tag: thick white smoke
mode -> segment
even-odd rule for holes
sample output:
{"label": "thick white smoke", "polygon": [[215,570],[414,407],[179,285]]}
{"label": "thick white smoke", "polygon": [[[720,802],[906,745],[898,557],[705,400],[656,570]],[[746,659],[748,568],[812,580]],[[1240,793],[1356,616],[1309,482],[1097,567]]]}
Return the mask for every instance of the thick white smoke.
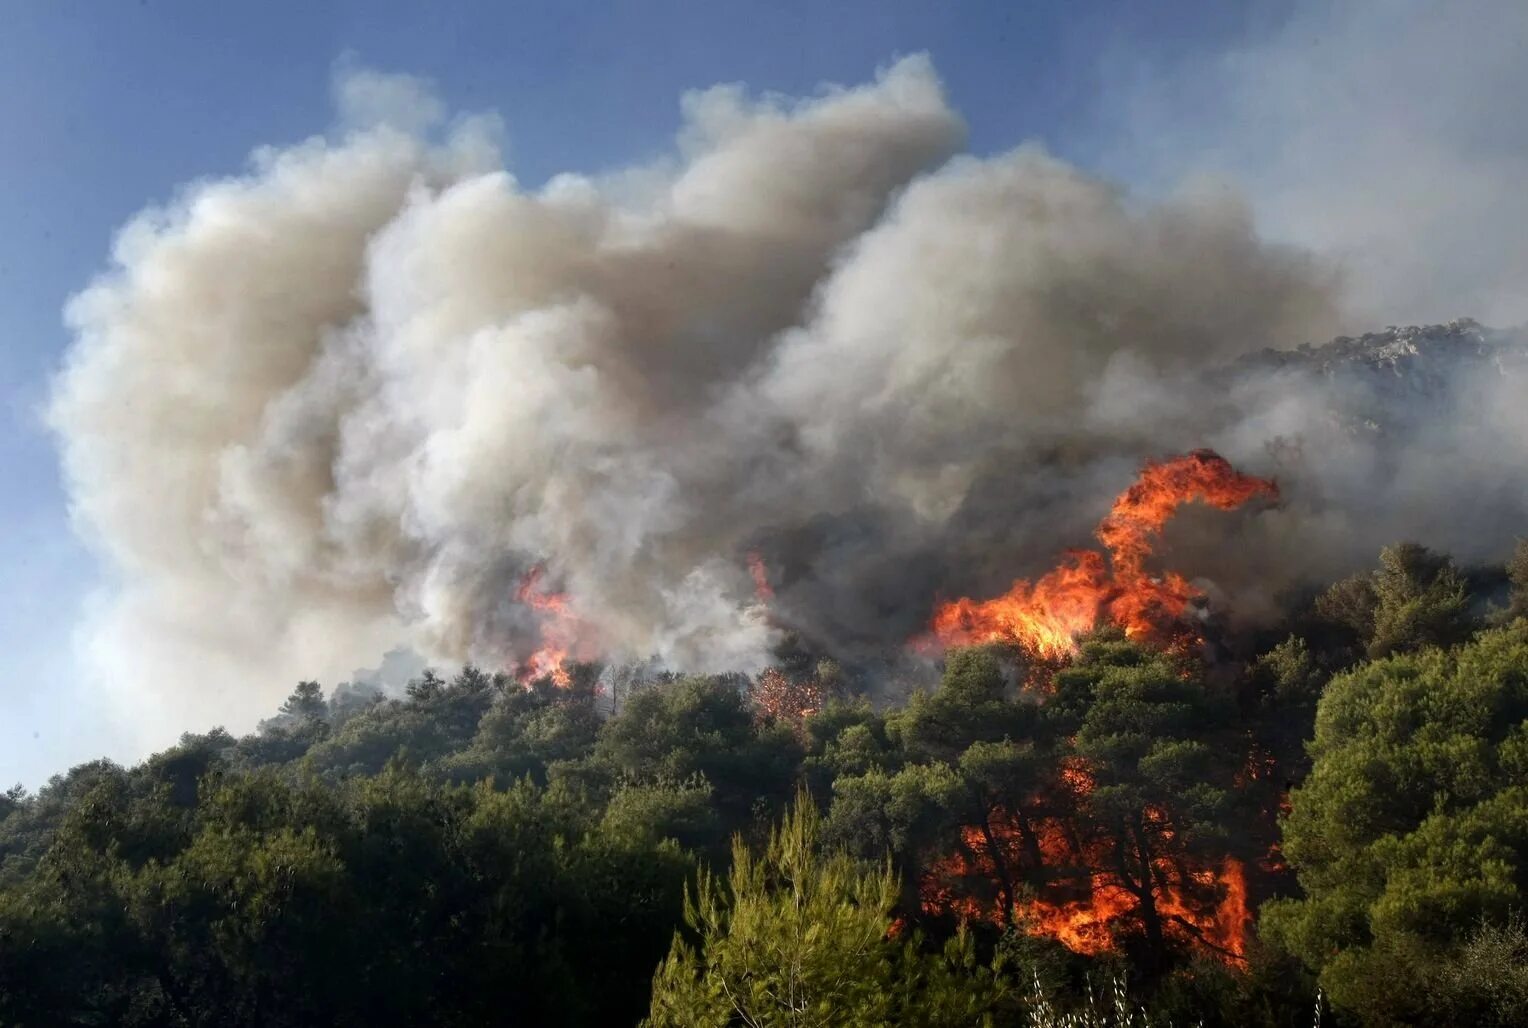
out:
{"label": "thick white smoke", "polygon": [[1177,385],[1188,372],[1253,350],[1326,338],[1335,319],[1331,276],[1310,257],[1259,241],[1246,206],[1225,192],[1188,193],[1149,208],[1031,147],[985,160],[958,155],[964,132],[926,58],[893,64],[869,84],[796,103],[719,88],[687,96],[675,160],[596,178],[568,173],[530,191],[499,166],[491,120],[463,120],[442,134],[443,109],[411,81],[352,71],[339,86],[350,127],[332,137],[257,153],[246,176],[197,184],[123,230],[110,268],[70,306],[76,340],[52,405],[78,521],[116,568],[115,585],[83,634],[106,679],[147,718],[146,745],[194,723],[247,727],[300,677],[336,678],[402,641],[433,658],[506,665],[536,647],[540,614],[516,595],[532,567],[569,599],[580,647],[615,659],[649,657],[691,670],[756,669],[768,661],[775,631],[759,613],[744,555],[759,548],[777,579],[780,611],[829,646],[896,642],[917,627],[936,591],[996,588],[1083,535],[1142,456],[1218,441],[1256,460],[1267,437],[1253,415],[1207,416],[1208,394]]}

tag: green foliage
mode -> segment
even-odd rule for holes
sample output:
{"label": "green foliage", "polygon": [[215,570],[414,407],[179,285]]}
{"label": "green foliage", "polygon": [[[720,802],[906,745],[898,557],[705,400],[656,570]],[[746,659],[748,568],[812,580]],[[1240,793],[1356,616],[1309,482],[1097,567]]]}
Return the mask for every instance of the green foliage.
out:
{"label": "green foliage", "polygon": [[408,685],[408,701],[384,701],[349,719],[336,733],[328,734],[305,752],[312,767],[333,777],[375,775],[392,760],[402,757],[415,764],[439,763],[468,746],[485,714],[491,709],[506,683],[469,666],[448,683],[429,670]]}
{"label": "green foliage", "polygon": [[1147,662],[1101,666],[1093,688],[1093,700],[1076,733],[1076,752],[1088,761],[1096,782],[1088,801],[1095,816],[1124,823],[1137,819],[1148,808],[1172,811],[1181,839],[1216,835],[1227,804],[1230,768],[1225,764],[1225,750],[1214,745],[1227,720],[1227,710],[1199,680],[1187,680],[1166,660],[1154,659]]}
{"label": "green foliage", "polygon": [[1263,932],[1319,969],[1334,1002],[1380,1020],[1414,1017],[1417,992],[1392,988],[1397,971],[1413,972],[1450,955],[1480,918],[1498,924],[1523,905],[1528,881],[1528,624],[1519,622],[1455,651],[1430,650],[1368,664],[1332,679],[1319,706],[1309,779],[1291,795],[1292,811],[1285,826],[1285,852],[1297,868],[1306,899],[1276,901],[1264,909]]}
{"label": "green foliage", "polygon": [[1005,671],[1000,649],[987,647],[955,650],[948,655],[945,670],[938,689],[932,695],[915,691],[905,708],[887,718],[887,733],[915,759],[951,761],[972,741],[993,741],[1030,735],[1040,718],[1033,704],[1017,703],[1010,701],[1010,676]]}
{"label": "green foliage", "polygon": [[1374,635],[1375,619],[1378,602],[1373,586],[1371,574],[1365,573],[1346,578],[1332,585],[1315,600],[1315,612],[1317,616],[1348,631],[1365,648]]}
{"label": "green foliage", "polygon": [[479,718],[468,745],[438,758],[438,771],[453,781],[470,782],[491,778],[507,783],[527,775],[541,783],[548,781],[553,765],[585,757],[593,748],[601,721],[595,709],[592,689],[561,689],[544,684],[530,688],[506,690]]}
{"label": "green foliage", "polygon": [[315,681],[302,681],[298,685],[280,708],[281,713],[300,720],[316,720],[324,718],[328,712],[328,707],[322,696],[321,686]]}
{"label": "green foliage", "polygon": [[884,720],[863,700],[856,703],[831,700],[805,721],[807,753],[803,763],[803,772],[809,785],[827,792],[835,778],[862,775],[874,770],[892,770],[899,754],[888,738]]}
{"label": "green foliage", "polygon": [[1503,924],[1481,923],[1460,949],[1434,964],[1427,971],[1427,1007],[1430,1016],[1439,1023],[1478,1026],[1482,1028],[1506,1028],[1528,1024],[1528,933],[1521,915],[1515,915]]}
{"label": "green foliage", "polygon": [[1451,646],[1463,641],[1479,626],[1472,615],[1465,582],[1450,558],[1413,543],[1402,543],[1382,549],[1379,568],[1372,573],[1347,579],[1331,587],[1315,602],[1317,615],[1350,631],[1368,657],[1375,659],[1428,646]]}
{"label": "green foliage", "polygon": [[718,841],[725,838],[721,820],[714,809],[712,788],[702,778],[696,778],[684,783],[625,784],[612,795],[604,811],[601,827],[610,837],[651,844],[672,839],[688,850],[707,852],[718,850]]}
{"label": "green foliage", "polygon": [[1402,544],[1382,550],[1379,570],[1374,574],[1374,587],[1377,600],[1374,634],[1368,646],[1369,657],[1381,657],[1427,645],[1450,646],[1468,638],[1477,626],[1470,613],[1464,580],[1448,557],[1436,554],[1417,544]]}
{"label": "green foliage", "polygon": [[1528,616],[1528,539],[1521,539],[1517,544],[1506,566],[1510,589],[1508,606],[1503,615],[1505,621]]}
{"label": "green foliage", "polygon": [[32,873],[45,853],[65,815],[102,780],[120,776],[124,771],[108,760],[99,760],[79,765],[64,774],[56,775],[33,797],[14,796],[10,813],[0,824],[0,886],[24,880]]}
{"label": "green foliage", "polygon": [[782,806],[790,794],[802,757],[802,746],[794,731],[784,726],[759,726],[736,680],[720,677],[690,677],[631,696],[624,709],[604,726],[593,749],[593,763],[611,776],[638,782],[681,782],[700,776],[714,789],[715,802],[726,818],[746,818],[758,802],[770,807]]}
{"label": "green foliage", "polygon": [[920,857],[941,844],[957,821],[954,811],[959,804],[964,784],[948,764],[912,764],[891,775],[876,768],[860,776],[845,776],[835,781],[833,799],[826,830],[828,837],[837,845],[866,859],[890,853],[903,868],[915,865]]}
{"label": "green foliage", "polygon": [[978,962],[970,936],[958,934],[939,952],[923,952],[917,940],[892,936],[892,916],[900,889],[890,868],[863,865],[843,853],[819,851],[820,822],[814,805],[803,795],[771,835],[762,858],[753,856],[739,838],[734,844],[731,870],[725,886],[705,872],[686,903],[685,920],[696,941],[693,946],[679,934],[655,978],[649,1024],[655,1028],[692,1028],[697,1025],[814,1026],[908,1025],[953,1026],[990,1025],[1011,991],[1000,969]]}
{"label": "green foliage", "polygon": [[1166,885],[1209,906],[1215,899],[1180,869],[1217,864],[1228,848],[1235,819],[1233,777],[1242,762],[1241,748],[1229,732],[1231,710],[1225,699],[1171,662],[1115,643],[1084,654],[1069,686],[1075,691],[1090,677],[1090,701],[1075,734],[1075,753],[1085,761],[1094,785],[1080,801],[1079,823],[1084,834],[1104,839],[1115,856],[1109,871],[1114,881],[1136,898],[1138,915],[1146,944],[1146,967],[1156,971],[1165,952],[1164,916],[1158,908]]}
{"label": "green foliage", "polygon": [[[1258,746],[1272,758],[1280,772],[1279,779],[1288,781],[1302,776],[1309,767],[1304,748],[1313,725],[1316,707],[1330,674],[1303,638],[1292,635],[1255,659],[1248,676],[1255,708],[1252,727]],[[1278,782],[1264,783],[1277,789]]]}
{"label": "green foliage", "polygon": [[1283,709],[1314,709],[1327,677],[1317,663],[1305,641],[1297,636],[1291,636],[1257,659],[1255,673],[1265,678],[1269,685],[1267,699],[1270,705]]}
{"label": "green foliage", "polygon": [[[938,686],[884,705],[897,686],[819,658],[795,635],[781,651],[786,670],[823,688],[822,708],[797,725],[760,716],[743,676],[686,677],[576,665],[566,687],[467,668],[449,679],[427,671],[394,700],[366,688],[299,683],[276,715],[243,739],[214,728],[127,769],[104,761],[79,766],[36,792],[0,792],[0,1025],[481,1024],[728,1024],[1142,1024],[1141,1001],[1159,1022],[1270,1027],[1309,1024],[1317,973],[1345,1017],[1372,1023],[1522,1024],[1525,1004],[1523,909],[1528,870],[1528,619],[1476,638],[1463,578],[1446,558],[1406,545],[1384,550],[1378,570],[1328,589],[1310,617],[1228,640],[1222,651],[1249,654],[1283,636],[1247,666],[1163,654],[1107,630],[1083,640],[1076,658],[1041,663],[1003,646],[949,652]],[[1180,911],[1211,910],[1226,892],[1212,880],[1228,855],[1243,859],[1254,899],[1296,891],[1290,874],[1265,869],[1275,841],[1298,870],[1301,895],[1272,902],[1244,960],[1230,957]],[[1119,906],[1101,937],[1117,951],[1087,958],[1036,929],[1044,910],[1088,901],[1102,890]],[[1528,609],[1528,545],[1509,564],[1513,611]],[[1297,784],[1281,840],[1276,816],[1288,782]],[[803,786],[824,803],[800,802],[778,821]],[[878,703],[852,694],[872,684]]]}
{"label": "green foliage", "polygon": [[[34,969],[0,988],[0,1023],[28,1023],[33,1013],[118,1024],[482,1024],[513,1008],[538,1025],[632,1020],[645,1005],[646,981],[670,930],[689,863],[670,842],[611,835],[570,798],[523,783],[503,792],[486,786],[446,788],[397,768],[337,790],[313,780],[291,784],[268,772],[207,785],[193,812],[178,818],[164,809],[165,790],[143,794],[109,779],[69,813],[37,877],[0,907],[0,967]],[[601,990],[578,988],[582,967],[601,968]]]}

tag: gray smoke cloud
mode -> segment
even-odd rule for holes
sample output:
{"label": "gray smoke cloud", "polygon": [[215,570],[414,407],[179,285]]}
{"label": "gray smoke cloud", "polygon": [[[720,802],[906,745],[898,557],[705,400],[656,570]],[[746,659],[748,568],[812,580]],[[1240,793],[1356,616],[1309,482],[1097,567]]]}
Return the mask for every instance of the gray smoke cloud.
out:
{"label": "gray smoke cloud", "polygon": [[1358,332],[1377,325],[1445,321],[1467,313],[1498,326],[1528,322],[1528,190],[1528,121],[1522,117],[1520,99],[1528,89],[1528,5],[1511,0],[1288,0],[1276,22],[1218,53],[1151,67],[1125,48],[1106,63],[1101,146],[1132,181],[1210,172],[1228,176],[1255,199],[1261,225],[1282,240],[1317,249],[1344,267],[1349,326]]}
{"label": "gray smoke cloud", "polygon": [[[674,158],[597,177],[569,173],[527,190],[503,168],[492,118],[454,120],[418,81],[349,68],[337,86],[343,126],[330,136],[256,154],[245,176],[197,183],[122,231],[109,269],[71,303],[75,341],[51,405],[78,523],[115,571],[81,636],[88,653],[155,745],[194,723],[249,727],[302,677],[338,678],[401,642],[436,660],[511,665],[536,649],[545,615],[522,597],[528,574],[566,596],[575,651],[704,671],[760,669],[785,623],[847,655],[897,646],[923,624],[936,594],[995,592],[1086,535],[1143,457],[1216,444],[1249,469],[1311,480],[1310,497],[1206,531],[1221,547],[1181,545],[1191,570],[1269,607],[1278,585],[1373,554],[1375,526],[1338,503],[1360,493],[1324,442],[1299,452],[1288,441],[1320,435],[1349,386],[1250,365],[1232,390],[1202,372],[1258,350],[1328,338],[1339,318],[1333,271],[1310,254],[1260,241],[1249,207],[1226,188],[1188,190],[1148,205],[1031,147],[985,159],[960,155],[964,129],[925,57],[891,64],[869,84],[794,101],[723,87],[687,95]],[[1430,460],[1475,445],[1463,428],[1454,443],[1423,447],[1385,496],[1431,495]],[[1528,427],[1516,413],[1508,447],[1484,464],[1447,470],[1458,481],[1528,466]],[[767,617],[746,567],[750,551],[764,556],[777,596]]]}

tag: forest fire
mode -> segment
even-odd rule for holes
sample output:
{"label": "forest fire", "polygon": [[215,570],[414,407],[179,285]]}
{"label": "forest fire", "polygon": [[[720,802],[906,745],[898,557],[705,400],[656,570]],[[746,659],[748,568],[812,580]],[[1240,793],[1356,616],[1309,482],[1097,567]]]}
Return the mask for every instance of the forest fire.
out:
{"label": "forest fire", "polygon": [[[1111,839],[1082,839],[1072,824],[1059,817],[1036,819],[1025,825],[1002,810],[993,810],[981,824],[963,827],[960,848],[930,865],[919,883],[923,913],[1016,926],[1035,935],[1052,937],[1074,952],[1091,956],[1118,951],[1121,938],[1130,933],[1151,934],[1153,922],[1159,936],[1206,948],[1225,961],[1242,959],[1251,918],[1244,865],[1228,856],[1217,866],[1192,868],[1165,855],[1148,861],[1149,873],[1130,865],[1134,858],[1121,858]],[[982,893],[982,885],[995,888],[996,896]]]}
{"label": "forest fire", "polygon": [[747,555],[747,563],[754,586],[756,599],[762,604],[769,604],[774,598],[774,590],[769,581],[767,568],[760,553],[756,551],[750,551]]}
{"label": "forest fire", "polygon": [[519,664],[515,671],[515,678],[524,684],[549,676],[558,687],[566,688],[572,680],[564,664],[569,658],[575,642],[577,622],[565,594],[542,591],[543,567],[537,566],[525,575],[516,592],[516,600],[538,612],[540,623],[540,645],[528,658]]}
{"label": "forest fire", "polygon": [[[780,667],[769,667],[760,672],[749,686],[749,693],[760,719],[789,724],[799,729],[804,721],[823,706],[824,692],[819,682],[812,678],[790,673]],[[759,551],[749,551],[745,558],[754,586],[755,597],[759,607],[766,610],[774,600],[775,593],[769,581],[768,569]]]}
{"label": "forest fire", "polygon": [[1011,641],[1049,660],[1074,654],[1077,637],[1104,623],[1119,625],[1131,637],[1162,641],[1182,629],[1181,614],[1202,593],[1174,571],[1153,577],[1144,566],[1162,529],[1181,506],[1196,500],[1222,510],[1233,510],[1255,497],[1278,498],[1275,482],[1243,474],[1211,450],[1198,450],[1164,461],[1147,463],[1136,482],[1118,497],[1094,533],[1108,551],[1108,558],[1094,550],[1069,550],[1058,567],[1032,582],[1019,579],[1005,595],[983,601],[963,598],[940,605],[933,615],[931,636],[942,647]]}
{"label": "forest fire", "polygon": [[1235,856],[1196,855],[1181,846],[1177,824],[1169,811],[1149,803],[1130,817],[1100,816],[1088,810],[1097,780],[1087,761],[1073,757],[1065,761],[1052,785],[1039,790],[1021,807],[990,806],[979,811],[976,821],[962,826],[955,850],[927,865],[918,885],[924,914],[980,921],[1054,939],[1076,953],[1089,956],[1118,952],[1127,937],[1142,938],[1156,950],[1167,942],[1204,949],[1226,962],[1243,959],[1251,919],[1246,868]]}

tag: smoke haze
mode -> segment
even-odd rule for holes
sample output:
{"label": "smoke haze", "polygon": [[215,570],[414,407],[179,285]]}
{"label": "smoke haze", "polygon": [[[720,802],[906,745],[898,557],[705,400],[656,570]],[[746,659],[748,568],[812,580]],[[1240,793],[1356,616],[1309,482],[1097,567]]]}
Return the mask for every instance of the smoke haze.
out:
{"label": "smoke haze", "polygon": [[1467,313],[1490,325],[1528,323],[1528,190],[1528,125],[1519,100],[1528,90],[1528,4],[1500,0],[1347,0],[1294,0],[1278,24],[1210,60],[1173,67],[1142,67],[1125,46],[1112,62],[1102,135],[1110,166],[1127,169],[1132,181],[1153,177],[1170,183],[1185,175],[1213,173],[1231,178],[1255,200],[1261,226],[1275,238],[1319,250],[1344,270],[1347,328],[1358,332],[1379,326],[1445,321]]}
{"label": "smoke haze", "polygon": [[[243,177],[197,183],[121,232],[110,268],[70,305],[75,343],[51,404],[79,525],[115,568],[114,584],[80,632],[89,656],[155,745],[189,724],[251,725],[301,678],[338,679],[402,642],[434,660],[514,664],[536,648],[543,614],[516,597],[533,568],[568,598],[580,650],[618,660],[648,658],[690,671],[759,670],[785,623],[849,657],[898,646],[922,626],[937,595],[991,594],[1080,541],[1144,458],[1209,444],[1254,473],[1281,476],[1283,507],[1198,522],[1168,539],[1244,618],[1265,616],[1301,577],[1344,571],[1404,534],[1485,557],[1510,538],[1528,504],[1528,424],[1511,398],[1522,375],[1496,366],[1480,381],[1450,374],[1417,424],[1387,432],[1382,447],[1345,417],[1367,387],[1342,377],[1245,359],[1229,380],[1207,373],[1262,350],[1328,339],[1343,321],[1335,266],[1259,236],[1248,204],[1226,187],[1186,189],[1149,205],[1030,146],[984,159],[962,154],[963,128],[927,58],[906,57],[867,84],[794,101],[721,87],[687,95],[673,159],[595,177],[571,172],[528,190],[503,168],[493,118],[448,119],[422,82],[349,68],[337,82],[341,129],[290,148],[259,150]],[[766,619],[747,562],[760,553],[776,596]],[[1477,498],[1461,516],[1444,496]]]}

